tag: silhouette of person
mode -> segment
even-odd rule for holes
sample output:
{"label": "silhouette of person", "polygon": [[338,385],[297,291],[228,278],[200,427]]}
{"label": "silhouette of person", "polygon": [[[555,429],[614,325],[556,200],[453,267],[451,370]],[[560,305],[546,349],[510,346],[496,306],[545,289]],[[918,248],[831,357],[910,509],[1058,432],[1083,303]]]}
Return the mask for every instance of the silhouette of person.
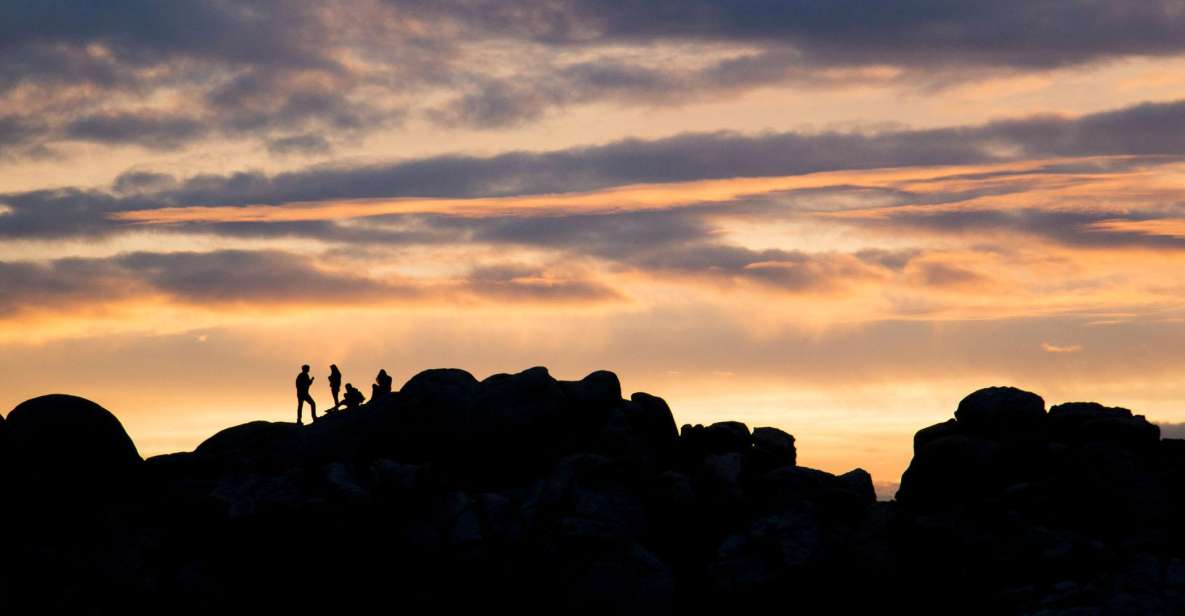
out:
{"label": "silhouette of person", "polygon": [[376,377],[375,382],[372,386],[372,401],[383,395],[391,393],[392,389],[392,378],[386,373],[385,369],[381,369]]}
{"label": "silhouette of person", "polygon": [[296,378],[295,383],[298,401],[297,418],[298,425],[302,425],[302,416],[303,404],[307,401],[310,406],[310,410],[313,422],[317,421],[316,408],[316,404],[309,392],[312,383],[315,379],[309,375],[310,365],[302,365],[301,372]]}
{"label": "silhouette of person", "polygon": [[365,399],[361,392],[351,384],[347,383],[345,387],[345,393],[343,401],[347,408],[351,410],[357,409],[362,404]]}
{"label": "silhouette of person", "polygon": [[328,382],[330,386],[335,408],[341,405],[340,395],[342,380],[342,375],[336,364],[331,364],[330,369],[330,373],[328,377]]}

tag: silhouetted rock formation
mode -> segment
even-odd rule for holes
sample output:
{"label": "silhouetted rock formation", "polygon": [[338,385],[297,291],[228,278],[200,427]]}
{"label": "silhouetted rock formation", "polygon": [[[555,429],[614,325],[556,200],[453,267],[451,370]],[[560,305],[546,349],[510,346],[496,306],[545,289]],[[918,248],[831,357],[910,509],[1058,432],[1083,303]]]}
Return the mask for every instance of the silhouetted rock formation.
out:
{"label": "silhouetted rock formation", "polygon": [[53,493],[102,490],[127,480],[142,461],[132,441],[114,415],[95,403],[79,397],[58,394],[39,397],[22,403],[10,412],[3,426],[3,446],[0,455],[5,467],[13,472],[10,485],[25,490],[47,491]]}
{"label": "silhouetted rock formation", "polygon": [[579,381],[556,381],[542,368],[479,380],[460,370],[426,370],[393,393],[353,411],[334,413],[309,426],[258,421],[220,431],[191,452],[141,459],[116,419],[96,404],[68,396],[48,396],[24,403],[0,423],[0,481],[5,548],[0,559],[0,607],[91,613],[212,613],[493,612],[606,614],[739,613],[765,608],[810,613],[885,610],[921,613],[1102,613],[1173,613],[1185,610],[1185,544],[1181,531],[1185,442],[1160,440],[1157,428],[1129,411],[1085,403],[1060,404],[1046,414],[1041,397],[1008,387],[980,390],[961,402],[953,420],[921,430],[896,502],[876,502],[870,475],[859,468],[840,476],[796,466],[795,438],[779,430],[729,422],[677,428],[663,399],[639,392],[624,400],[616,375],[598,371]]}
{"label": "silhouetted rock formation", "polygon": [[930,596],[953,601],[968,593],[981,598],[983,609],[994,612],[1035,612],[1082,608],[1117,613],[1185,613],[1185,548],[1182,521],[1185,486],[1185,441],[1160,440],[1159,428],[1129,410],[1090,403],[1056,404],[1047,414],[1040,396],[1010,388],[991,388],[975,392],[961,402],[954,420],[918,431],[914,441],[914,458],[903,476],[897,499],[904,509],[898,514],[904,524],[899,539],[912,546],[905,567],[936,582]]}

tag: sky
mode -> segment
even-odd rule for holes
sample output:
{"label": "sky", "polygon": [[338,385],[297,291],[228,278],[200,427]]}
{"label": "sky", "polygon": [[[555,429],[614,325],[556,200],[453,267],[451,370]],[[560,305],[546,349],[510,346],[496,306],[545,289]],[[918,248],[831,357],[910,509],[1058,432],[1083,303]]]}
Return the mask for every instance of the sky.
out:
{"label": "sky", "polygon": [[628,392],[645,391],[667,398],[679,424],[732,419],[779,427],[797,436],[800,464],[837,472],[863,466],[886,497],[908,463],[914,431],[949,418],[961,397],[986,385],[1013,385],[1040,393],[1049,404],[1089,399],[1133,409],[1177,433],[1185,416],[1185,1],[1013,0],[979,3],[944,0],[335,0],[313,3],[267,0],[84,1],[16,0],[0,4],[0,410],[51,391],[88,396],[117,414],[144,455],[191,449],[220,428],[250,420],[292,421],[292,381],[301,363],[312,364],[321,405],[331,361],[364,390],[380,367],[401,383],[424,368],[459,366],[480,377],[545,365],[560,379],[613,369]]}

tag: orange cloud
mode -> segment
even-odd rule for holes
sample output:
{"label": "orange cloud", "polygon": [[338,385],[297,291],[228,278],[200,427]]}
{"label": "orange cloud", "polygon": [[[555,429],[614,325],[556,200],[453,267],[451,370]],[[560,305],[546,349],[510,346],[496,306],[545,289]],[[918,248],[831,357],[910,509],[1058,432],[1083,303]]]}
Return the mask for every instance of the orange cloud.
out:
{"label": "orange cloud", "polygon": [[[434,214],[470,217],[485,217],[519,215],[556,215],[574,213],[605,213],[656,209],[732,201],[748,196],[799,190],[846,186],[882,186],[923,191],[956,190],[970,181],[965,177],[1008,172],[1014,175],[1067,160],[1039,160],[1008,164],[897,168],[817,173],[778,177],[748,178],[631,185],[593,191],[540,195],[481,198],[397,198],[294,202],[277,205],[201,206],[156,208],[113,213],[108,217],[113,220],[146,224],[255,222],[281,222],[352,219],[397,214]],[[1037,175],[1046,182],[1056,182],[1058,176]]]}

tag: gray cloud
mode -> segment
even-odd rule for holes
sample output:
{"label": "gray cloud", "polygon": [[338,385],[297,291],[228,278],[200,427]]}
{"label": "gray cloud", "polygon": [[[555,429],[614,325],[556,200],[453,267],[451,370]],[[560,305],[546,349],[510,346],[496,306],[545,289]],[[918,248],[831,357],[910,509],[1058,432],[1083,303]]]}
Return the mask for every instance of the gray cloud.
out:
{"label": "gray cloud", "polygon": [[[1131,56],[1161,56],[1185,53],[1185,7],[1180,0],[1159,0],[1121,7],[1085,0],[1034,2],[1020,0],[986,3],[921,0],[896,2],[890,7],[877,0],[846,0],[824,3],[817,0],[663,0],[652,2],[586,0],[505,2],[494,0],[448,0],[429,4],[412,0],[387,0],[402,15],[416,16],[423,23],[443,23],[471,38],[532,43],[537,50],[529,62],[507,78],[471,80],[468,90],[429,115],[438,121],[499,129],[540,118],[553,108],[602,99],[622,104],[684,104],[690,99],[725,96],[767,85],[793,83],[814,88],[846,84],[853,78],[825,70],[889,65],[902,69],[899,76],[879,79],[931,88],[961,82],[995,72],[1038,71]],[[706,65],[692,68],[648,62],[648,53],[624,61],[607,54],[592,61],[546,61],[573,47],[583,52],[629,47],[646,49],[663,42],[699,46]],[[749,51],[712,61],[711,45],[742,46]]]}
{"label": "gray cloud", "polygon": [[411,289],[403,289],[368,278],[320,270],[313,259],[285,252],[264,250],[252,251],[223,250],[208,252],[151,253],[132,253],[118,257],[112,263],[156,290],[182,301],[196,303],[305,302],[317,304],[338,301],[369,301],[412,294]]}
{"label": "gray cloud", "polygon": [[969,3],[952,0],[907,0],[889,5],[875,0],[844,0],[824,2],[813,0],[674,0],[606,2],[602,0],[533,1],[509,3],[492,0],[449,0],[424,4],[413,0],[387,0],[404,12],[466,24],[474,31],[516,39],[532,40],[547,45],[586,46],[602,44],[649,43],[658,40],[728,42],[792,48],[808,63],[845,64],[882,64],[886,63],[992,65],[1027,68],[1057,66],[1118,56],[1175,54],[1185,50],[1185,6],[1178,0],[1153,0],[1135,5],[1119,5],[1080,0],[1045,2],[1010,0],[988,3]]}
{"label": "gray cloud", "polygon": [[7,317],[27,310],[85,305],[133,296],[137,291],[135,283],[127,279],[118,268],[104,261],[77,259],[63,259],[47,264],[20,262],[0,262],[0,285],[5,291],[0,296],[0,318]]}
{"label": "gray cloud", "polygon": [[987,280],[982,274],[963,268],[940,262],[917,263],[912,272],[923,285],[934,287],[960,287],[966,285],[982,284]]}
{"label": "gray cloud", "polygon": [[[365,166],[319,166],[269,176],[258,172],[198,176],[180,180],[138,169],[117,179],[111,191],[64,189],[0,195],[0,203],[10,209],[0,217],[0,237],[54,237],[107,234],[134,227],[111,220],[110,213],[170,206],[268,204],[350,198],[515,196],[590,190],[630,184],[803,174],[822,171],[908,166],[989,163],[1053,156],[1066,157],[1122,154],[1131,159],[1058,163],[1027,170],[1026,174],[1114,173],[1176,160],[1185,155],[1185,133],[1168,129],[1185,121],[1185,102],[1145,105],[1075,118],[1042,116],[967,127],[875,133],[777,133],[771,134],[695,133],[648,141],[626,140],[605,145],[540,152],[509,152],[487,157],[448,155]],[[369,226],[344,227],[323,222],[177,225],[161,228],[242,235],[309,235],[345,241],[440,241],[450,233],[469,232],[488,242],[533,236],[564,244],[587,242],[655,242],[651,234],[673,234],[669,241],[705,235],[704,223],[683,215],[665,218],[627,217],[492,219],[480,224],[423,217],[375,218]],[[849,186],[751,196],[726,205],[730,212],[767,216],[877,205],[944,203],[1025,190],[1040,180],[1016,176],[1015,170],[961,175],[967,181],[1000,179],[954,193],[939,190],[912,193],[884,188]],[[896,214],[881,222],[952,232],[962,227],[1036,230],[1072,242],[1088,243],[1179,245],[1179,240],[1110,232],[1080,232],[1086,224],[1101,220],[1103,215],[1017,211],[946,212],[916,211]],[[1130,219],[1153,216],[1117,210],[1114,217]],[[413,226],[393,229],[393,223]]]}
{"label": "gray cloud", "polygon": [[349,168],[324,167],[266,177],[260,174],[196,177],[168,196],[179,202],[215,204],[268,203],[301,200],[402,196],[441,197],[500,196],[589,190],[624,184],[788,175],[825,171],[900,166],[974,164],[1048,156],[1143,155],[1185,155],[1185,133],[1167,129],[1185,122],[1185,100],[1171,103],[1149,104],[1075,118],[1040,116],[970,127],[873,133],[779,133],[750,136],[727,132],[687,134],[649,141],[629,139],[601,146],[581,147],[539,153],[513,152],[487,157],[448,155],[391,164]]}
{"label": "gray cloud", "polygon": [[163,297],[178,303],[206,306],[245,305],[353,305],[402,301],[455,301],[459,299],[507,302],[590,302],[622,300],[620,293],[577,272],[558,275],[543,268],[509,264],[476,268],[458,279],[384,280],[324,267],[322,258],[272,250],[218,250],[206,252],[132,252],[105,258],[69,258],[40,262],[0,262],[0,319],[32,311],[62,311],[100,308],[106,303],[149,297]]}
{"label": "gray cloud", "polygon": [[0,316],[30,310],[94,307],[104,302],[153,295],[162,295],[179,302],[207,305],[213,304],[294,303],[325,304],[339,302],[364,302],[415,296],[419,291],[413,287],[401,287],[362,277],[322,270],[312,258],[276,251],[248,251],[225,250],[208,252],[155,253],[140,252],[95,259],[70,258],[41,263],[29,262],[0,262],[0,286],[6,290],[0,298]]}
{"label": "gray cloud", "polygon": [[529,218],[497,218],[467,219],[442,217],[433,221],[442,227],[462,232],[462,236],[473,242],[549,248],[574,257],[590,257],[650,274],[669,274],[726,283],[749,282],[788,292],[823,291],[854,281],[883,275],[883,266],[853,255],[779,250],[756,250],[725,244],[717,240],[715,228],[707,222],[702,207],[674,210]]}
{"label": "gray cloud", "polygon": [[113,144],[133,143],[152,148],[161,149],[173,148],[185,142],[205,135],[208,131],[208,126],[199,119],[189,117],[175,116],[143,115],[131,113],[109,113],[86,116],[73,120],[63,127],[62,135],[68,140]]}
{"label": "gray cloud", "polygon": [[502,264],[493,266],[485,266],[473,269],[465,278],[463,285],[468,292],[490,299],[505,301],[552,302],[578,302],[582,303],[622,299],[621,295],[607,286],[588,280],[570,277],[548,276],[541,268],[514,264]]}
{"label": "gray cloud", "polygon": [[1144,212],[1125,209],[1086,211],[1060,211],[1026,208],[1009,210],[913,211],[888,212],[882,219],[843,219],[844,223],[889,230],[911,229],[943,234],[981,235],[985,231],[1010,233],[1020,236],[1041,237],[1068,245],[1086,248],[1151,248],[1177,250],[1185,249],[1185,238],[1168,235],[1156,235],[1099,229],[1090,225],[1106,221],[1148,221],[1170,218],[1163,212]]}
{"label": "gray cloud", "polygon": [[[901,80],[929,85],[975,77],[985,70],[1038,70],[1132,56],[1158,56],[1185,52],[1185,14],[1181,0],[1156,0],[1118,5],[1089,0],[969,2],[912,0],[887,6],[876,0],[745,0],[660,0],[656,2],[441,0],[387,0],[388,13],[376,12],[368,2],[340,0],[323,5],[297,5],[279,0],[181,0],[164,4],[142,0],[98,4],[81,0],[6,3],[0,9],[0,98],[22,86],[64,90],[81,84],[100,91],[133,93],[139,100],[163,89],[185,91],[189,115],[166,118],[129,108],[110,109],[75,97],[67,104],[40,110],[46,125],[22,137],[28,146],[69,138],[160,147],[207,136],[272,140],[312,130],[359,131],[398,124],[406,110],[376,104],[375,92],[445,103],[417,102],[417,111],[438,122],[500,129],[536,119],[558,107],[600,101],[622,104],[685,104],[690,98],[722,96],[780,82],[822,86],[847,80],[819,69],[890,65],[906,69]],[[697,47],[705,66],[681,67],[662,62],[650,51],[663,42]],[[494,79],[480,66],[489,45],[519,48],[505,75]],[[750,51],[712,60],[716,44]],[[366,61],[369,69],[339,59],[348,56]],[[148,131],[123,130],[137,122]],[[571,61],[573,47],[581,52],[581,60]],[[636,53],[615,53],[625,46]]]}
{"label": "gray cloud", "polygon": [[272,139],[267,142],[268,149],[271,153],[284,155],[291,154],[322,154],[327,153],[332,149],[329,143],[323,136],[312,134],[304,134]]}
{"label": "gray cloud", "polygon": [[[186,59],[279,66],[330,68],[336,66],[319,47],[328,32],[313,10],[282,1],[216,2],[205,0],[182,0],[166,3],[138,0],[110,4],[73,0],[48,0],[44,2],[6,2],[0,12],[0,50],[0,89],[28,81],[59,81],[71,83],[81,79],[104,86],[123,79],[133,80],[127,68],[154,66],[173,60]],[[85,52],[91,45],[101,45],[107,53],[98,55]]]}

